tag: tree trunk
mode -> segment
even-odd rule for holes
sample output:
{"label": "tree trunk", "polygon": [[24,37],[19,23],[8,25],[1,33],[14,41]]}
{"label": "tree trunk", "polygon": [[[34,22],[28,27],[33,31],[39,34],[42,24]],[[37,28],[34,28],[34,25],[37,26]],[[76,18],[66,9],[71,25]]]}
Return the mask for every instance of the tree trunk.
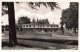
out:
{"label": "tree trunk", "polygon": [[76,28],[74,28],[74,32],[76,35]]}
{"label": "tree trunk", "polygon": [[16,45],[17,44],[16,31],[15,24],[15,20],[14,7],[14,3],[12,2],[8,2],[8,10],[9,22],[9,45],[12,46]]}
{"label": "tree trunk", "polygon": [[62,34],[64,34],[64,30],[63,25],[62,23],[61,26]]}

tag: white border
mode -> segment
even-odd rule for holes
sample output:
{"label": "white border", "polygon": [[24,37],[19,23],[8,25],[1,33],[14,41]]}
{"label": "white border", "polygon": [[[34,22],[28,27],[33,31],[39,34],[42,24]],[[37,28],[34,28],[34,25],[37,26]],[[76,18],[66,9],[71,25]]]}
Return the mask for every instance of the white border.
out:
{"label": "white border", "polygon": [[[4,2],[78,2],[80,4],[80,1],[79,0],[0,0],[0,11],[3,11],[1,10],[3,8],[1,7],[2,3],[4,1]],[[19,52],[80,52],[79,50],[80,50],[80,46],[78,45],[79,47],[78,47],[78,50],[2,50],[1,47],[0,47],[0,52],[18,52],[19,51]],[[0,31],[0,46],[1,46],[1,44],[2,42],[1,42],[1,31]],[[2,13],[0,12],[0,21],[1,21],[1,15]],[[79,40],[80,40],[80,36],[79,36]],[[79,13],[80,13],[80,10],[79,10]],[[1,29],[1,26],[0,26],[0,29]],[[78,36],[80,33],[78,33]],[[80,22],[80,20],[78,22]],[[80,29],[80,26],[79,29]],[[79,42],[80,45],[80,42]],[[0,24],[1,25],[1,23]],[[80,25],[80,23],[79,24]],[[80,5],[79,5],[80,6]],[[80,8],[80,7],[79,8]]]}

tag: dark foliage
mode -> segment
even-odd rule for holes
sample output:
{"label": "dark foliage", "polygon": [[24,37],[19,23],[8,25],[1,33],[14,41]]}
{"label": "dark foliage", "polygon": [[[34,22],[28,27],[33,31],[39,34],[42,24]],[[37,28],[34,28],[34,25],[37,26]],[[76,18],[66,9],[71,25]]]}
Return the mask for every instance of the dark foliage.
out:
{"label": "dark foliage", "polygon": [[76,2],[71,2],[69,8],[62,11],[62,15],[61,19],[62,21],[61,22],[63,21],[63,24],[61,23],[62,26],[65,24],[67,26],[65,27],[69,29],[68,30],[73,28],[76,34],[76,28],[78,28],[78,3]]}

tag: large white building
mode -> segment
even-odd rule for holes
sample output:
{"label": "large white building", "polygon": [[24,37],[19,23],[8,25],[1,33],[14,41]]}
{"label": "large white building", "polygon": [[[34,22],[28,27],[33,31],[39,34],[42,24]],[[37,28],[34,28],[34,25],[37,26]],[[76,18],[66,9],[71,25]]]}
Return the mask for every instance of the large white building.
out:
{"label": "large white building", "polygon": [[56,24],[22,24],[22,29],[25,30],[35,30],[33,29],[38,30],[51,31],[56,30],[60,27]]}
{"label": "large white building", "polygon": [[22,28],[59,28],[58,25],[48,24],[22,24]]}

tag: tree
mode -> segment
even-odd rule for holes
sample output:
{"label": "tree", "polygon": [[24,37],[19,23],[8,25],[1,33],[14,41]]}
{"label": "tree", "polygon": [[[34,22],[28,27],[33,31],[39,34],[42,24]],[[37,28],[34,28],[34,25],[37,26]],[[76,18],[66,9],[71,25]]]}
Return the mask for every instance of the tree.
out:
{"label": "tree", "polygon": [[[15,28],[15,20],[14,7],[14,3],[12,2],[3,2],[2,4],[4,7],[2,9],[3,13],[2,11],[2,15],[7,14],[8,12],[9,20],[9,45],[12,46],[17,44],[16,29]],[[5,7],[9,9],[8,10],[4,10],[4,8]]]}
{"label": "tree", "polygon": [[2,2],[2,15],[8,14],[8,6],[7,2]]}
{"label": "tree", "polygon": [[52,12],[54,9],[55,8],[59,8],[60,9],[58,4],[56,3],[58,2],[27,2],[27,4],[33,9],[37,9],[35,10],[39,9],[36,7],[40,7],[40,5],[44,5],[46,7],[50,7]]}
{"label": "tree", "polygon": [[65,27],[69,29],[68,30],[73,28],[76,34],[76,28],[78,28],[78,3],[76,2],[71,2],[69,8],[62,11],[62,15],[61,20],[62,20],[64,24],[62,26],[65,24],[67,26]]}
{"label": "tree", "polygon": [[43,19],[41,20],[37,20],[37,23],[40,24],[49,24],[49,23],[48,19]]}
{"label": "tree", "polygon": [[71,2],[70,5],[70,9],[69,7],[70,11],[70,19],[72,20],[72,24],[75,34],[76,32],[76,28],[78,28],[78,3],[76,2]]}
{"label": "tree", "polygon": [[9,22],[9,40],[10,46],[18,44],[17,43],[17,39],[16,35],[15,22],[15,18],[14,7],[14,3],[13,2],[9,2],[8,5],[8,10]]}
{"label": "tree", "polygon": [[25,16],[21,17],[18,19],[18,24],[30,24],[31,21],[29,20],[31,19],[26,16],[24,17]]}
{"label": "tree", "polygon": [[61,26],[62,34],[64,34],[64,29],[63,25],[66,25],[64,24],[68,25],[66,24],[67,20],[68,16],[69,18],[69,12],[68,14],[69,10],[70,9],[66,9],[64,10],[63,8],[62,12],[61,23],[60,21]]}
{"label": "tree", "polygon": [[[17,44],[16,29],[15,28],[15,20],[14,7],[14,2],[3,2],[2,5],[7,7],[8,9],[9,21],[9,39],[10,47],[12,44],[12,46]],[[40,7],[40,5],[44,5],[46,7],[50,7],[52,11],[53,9],[54,11],[54,7],[57,8],[59,8],[57,3],[55,2],[27,2],[32,9],[36,9],[36,6]],[[7,11],[3,10],[3,7],[2,10],[3,11],[2,14],[3,15],[7,13]],[[19,2],[15,2],[18,3],[19,5]]]}
{"label": "tree", "polygon": [[64,34],[64,27],[63,29],[64,22],[62,21],[60,22],[61,26],[62,34]]}
{"label": "tree", "polygon": [[34,18],[33,17],[32,23],[35,24],[36,22]]}
{"label": "tree", "polygon": [[22,24],[30,24],[31,23],[30,18],[27,17],[27,16],[23,17],[25,16],[21,17],[18,19],[18,26],[20,31],[22,28]]}
{"label": "tree", "polygon": [[49,23],[48,19],[45,19],[45,24],[49,24]]}

